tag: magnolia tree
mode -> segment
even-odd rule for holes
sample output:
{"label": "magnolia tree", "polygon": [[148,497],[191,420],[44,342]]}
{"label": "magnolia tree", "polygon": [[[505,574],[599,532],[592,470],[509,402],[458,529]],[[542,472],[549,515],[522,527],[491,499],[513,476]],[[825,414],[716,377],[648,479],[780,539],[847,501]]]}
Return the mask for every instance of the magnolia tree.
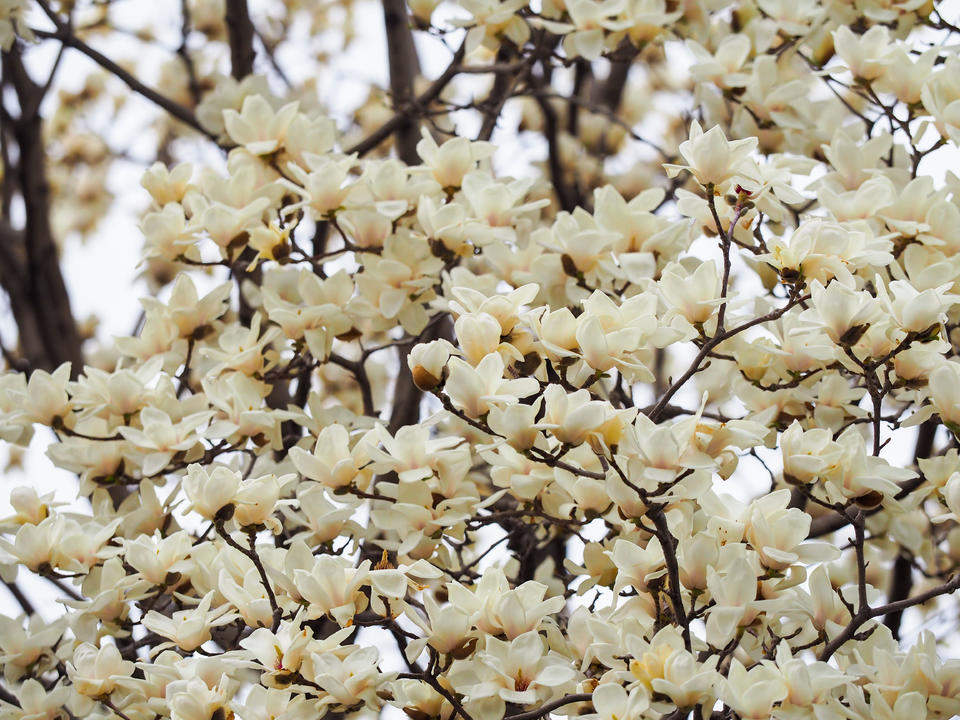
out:
{"label": "magnolia tree", "polygon": [[[12,458],[35,437],[50,463],[76,475],[75,499],[15,486],[0,537],[0,569],[12,612],[0,620],[0,717],[206,720],[407,717],[413,720],[719,718],[847,720],[949,718],[960,714],[960,667],[955,644],[960,566],[960,178],[942,168],[960,138],[960,32],[947,9],[929,1],[503,0],[314,3],[193,0],[175,3],[3,0],[1,280],[11,308],[0,388],[0,433]],[[74,317],[57,250],[101,229],[119,201],[142,197],[143,273],[150,291],[134,334],[106,341]],[[105,180],[129,157],[109,129],[134,115],[153,145],[140,188],[113,197]],[[382,60],[388,82],[348,99],[322,74],[353,52],[356,73]]]}

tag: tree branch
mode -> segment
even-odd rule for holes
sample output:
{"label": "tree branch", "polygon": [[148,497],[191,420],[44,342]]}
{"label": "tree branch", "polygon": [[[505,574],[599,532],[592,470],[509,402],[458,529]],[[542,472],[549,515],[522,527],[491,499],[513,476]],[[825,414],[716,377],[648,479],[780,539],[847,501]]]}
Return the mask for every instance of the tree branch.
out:
{"label": "tree branch", "polygon": [[[420,95],[415,98],[412,104],[416,107],[425,107],[437,99],[446,87],[459,72],[458,67],[465,54],[465,47],[462,43],[455,53],[449,65],[439,77]],[[398,128],[407,119],[403,111],[398,111],[386,122],[361,141],[344,150],[346,154],[356,154],[362,157],[378,146]]]}
{"label": "tree branch", "polygon": [[585,702],[592,700],[592,693],[578,693],[559,698],[545,704],[539,708],[531,711],[506,716],[503,720],[537,720],[537,718],[545,717],[554,710],[569,704]]}
{"label": "tree branch", "polygon": [[841,633],[828,642],[817,658],[822,661],[828,660],[844,643],[853,638],[859,628],[866,622],[874,618],[896,612],[901,612],[910,607],[924,603],[936,597],[952,593],[960,587],[960,575],[956,575],[948,581],[929,590],[912,597],[897,601],[875,608],[861,608],[853,617],[851,621]]}
{"label": "tree branch", "polygon": [[254,45],[255,31],[250,16],[246,0],[226,0],[225,20],[227,27],[231,58],[231,74],[238,81],[253,73],[255,55]]}
{"label": "tree branch", "polygon": [[4,580],[3,584],[11,594],[23,610],[28,616],[36,613],[36,609],[15,581],[11,582]]}
{"label": "tree branch", "polygon": [[548,146],[548,165],[550,176],[558,202],[562,210],[573,212],[577,205],[577,200],[574,193],[567,184],[561,157],[561,151],[559,143],[559,124],[556,110],[551,104],[549,100],[539,94],[535,94],[535,98],[541,110],[544,122],[544,133]]}
{"label": "tree branch", "polygon": [[33,30],[34,34],[40,37],[58,40],[67,46],[77,50],[92,60],[126,84],[130,89],[158,106],[180,121],[212,140],[217,141],[217,136],[203,128],[192,111],[149,87],[143,83],[130,73],[101,53],[88,45],[61,26],[56,32]]}
{"label": "tree branch", "polygon": [[[908,598],[913,588],[912,563],[909,554],[902,549],[893,564],[888,594],[888,602],[897,602]],[[933,443],[938,425],[938,421],[934,419],[929,419],[920,425],[917,436],[914,455],[914,463],[930,456],[933,448]],[[896,610],[884,616],[884,624],[890,629],[894,639],[899,639],[903,610]]]}
{"label": "tree branch", "polygon": [[[845,514],[837,513],[830,513],[825,515],[814,518],[811,524],[807,539],[812,539],[824,536],[841,529],[851,521]],[[899,484],[900,490],[894,498],[899,500],[904,498],[925,482],[924,476],[918,474],[918,476]],[[869,516],[879,511],[883,506],[864,511],[864,515]]]}
{"label": "tree branch", "polygon": [[629,74],[630,67],[639,50],[631,43],[625,39],[618,50],[618,54],[623,56],[611,60],[611,66],[606,81],[600,87],[596,98],[598,102],[612,112],[616,112],[621,103],[623,94]]}
{"label": "tree branch", "polygon": [[[36,84],[28,74],[23,64],[19,48],[15,46],[11,51],[3,53],[3,75],[16,92],[21,115],[10,120],[19,153],[15,170],[25,212],[25,223],[21,234],[4,224],[0,237],[6,258],[15,258],[13,268],[5,268],[0,275],[9,294],[21,335],[22,349],[31,367],[51,369],[67,361],[71,362],[74,376],[82,369],[81,339],[74,320],[66,287],[60,268],[58,251],[50,220],[50,198],[46,172],[46,154],[39,108],[47,88]],[[12,277],[11,272],[17,272],[19,277]]]}
{"label": "tree branch", "polygon": [[414,80],[419,73],[419,62],[407,16],[405,0],[382,0],[387,47],[390,86],[393,103],[400,120],[394,130],[397,154],[407,165],[414,165],[420,163],[416,148],[419,139],[419,127],[414,114],[409,106],[413,96]]}
{"label": "tree branch", "polygon": [[388,427],[391,434],[395,434],[401,427],[417,423],[420,416],[420,403],[423,393],[413,382],[412,375],[407,363],[407,357],[415,344],[419,342],[429,342],[433,340],[443,338],[452,341],[453,331],[449,317],[445,317],[436,322],[430,324],[417,340],[408,344],[398,346],[399,369],[394,384],[391,412]]}

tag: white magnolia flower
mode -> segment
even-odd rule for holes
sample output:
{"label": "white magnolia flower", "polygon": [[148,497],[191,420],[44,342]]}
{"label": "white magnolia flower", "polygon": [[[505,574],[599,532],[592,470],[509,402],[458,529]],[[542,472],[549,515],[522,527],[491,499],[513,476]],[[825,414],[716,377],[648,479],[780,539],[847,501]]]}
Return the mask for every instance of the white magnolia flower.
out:
{"label": "white magnolia flower", "polygon": [[264,155],[276,151],[283,143],[288,127],[299,109],[299,103],[290,103],[275,111],[262,95],[250,95],[245,98],[240,113],[232,109],[223,110],[223,121],[229,138],[255,155]]}
{"label": "white magnolia flower", "polygon": [[743,179],[745,183],[754,176],[750,155],[757,147],[758,142],[756,138],[728,141],[723,131],[719,126],[714,126],[704,133],[698,121],[691,124],[689,139],[679,145],[679,151],[686,165],[664,165],[671,177],[683,170],[689,170],[702,186],[722,187],[733,178]]}
{"label": "white magnolia flower", "polygon": [[147,629],[169,639],[176,645],[189,652],[201,646],[211,639],[211,629],[230,623],[238,616],[231,611],[230,605],[226,604],[211,610],[214,593],[209,591],[195,608],[174,612],[170,618],[152,610],[147,613],[142,622]]}
{"label": "white magnolia flower", "polygon": [[76,647],[70,660],[66,664],[67,673],[74,689],[84,696],[96,698],[110,693],[117,685],[118,681],[131,675],[134,670],[134,663],[123,659],[117,647],[112,644],[104,644],[101,648],[89,643],[82,643]]}

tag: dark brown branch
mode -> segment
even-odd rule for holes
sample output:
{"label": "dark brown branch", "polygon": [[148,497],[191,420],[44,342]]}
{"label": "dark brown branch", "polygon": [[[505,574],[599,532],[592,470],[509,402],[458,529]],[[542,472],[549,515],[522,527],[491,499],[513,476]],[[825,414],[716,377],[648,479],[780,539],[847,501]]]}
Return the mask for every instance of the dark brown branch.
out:
{"label": "dark brown branch", "polygon": [[[0,103],[0,161],[4,170],[3,176],[0,180],[0,214],[5,219],[9,219],[12,200],[16,189],[14,176],[9,172],[12,167],[10,152],[10,142],[12,142],[12,128],[7,115]],[[5,85],[0,77],[0,95]]]}
{"label": "dark brown branch", "polygon": [[64,581],[50,574],[46,574],[42,576],[49,582],[74,601],[81,601],[84,599],[82,595]]}
{"label": "dark brown branch", "polygon": [[[413,100],[413,107],[422,108],[427,106],[439,97],[442,92],[458,73],[458,67],[465,54],[465,48],[462,44],[455,53],[449,65],[439,77],[420,95]],[[362,157],[378,146],[396,130],[406,119],[405,112],[401,109],[375,131],[361,141],[346,149],[344,153],[351,154],[355,153]]]}
{"label": "dark brown branch", "polygon": [[895,612],[901,612],[907,608],[922,604],[936,597],[952,593],[960,587],[960,575],[956,575],[946,582],[918,595],[874,608],[867,607],[859,609],[841,633],[828,642],[817,658],[822,661],[828,660],[840,647],[857,634],[857,630],[869,620]]}
{"label": "dark brown branch", "polygon": [[25,252],[24,245],[23,232],[14,229],[4,220],[0,225],[0,282],[9,297],[11,308],[18,330],[20,352],[27,367],[52,369],[56,365],[47,358],[34,304],[31,297],[29,283],[25,273],[23,256]]}
{"label": "dark brown branch", "polygon": [[[901,549],[892,567],[888,597],[888,602],[898,602],[909,597],[913,587],[912,564],[909,554]],[[931,456],[938,423],[936,419],[929,419],[920,425],[915,446],[914,462]],[[887,614],[884,618],[884,623],[890,630],[895,639],[899,639],[903,610],[898,610]]]}
{"label": "dark brown branch", "polygon": [[[901,551],[894,562],[891,572],[890,587],[888,597],[891,602],[899,601],[908,597],[913,588],[912,565],[910,557]],[[898,610],[890,613],[884,618],[884,624],[889,628],[894,639],[899,639],[903,610]]]}
{"label": "dark brown branch", "polygon": [[332,363],[341,367],[350,372],[354,377],[355,381],[360,389],[364,414],[373,417],[377,415],[374,405],[371,384],[366,371],[364,359],[354,360],[341,356],[335,353],[331,353],[328,359]]}
{"label": "dark brown branch", "polygon": [[854,545],[856,558],[858,597],[858,614],[869,610],[867,591],[866,564],[864,547],[865,543],[865,531],[863,514],[859,509],[851,508],[846,511],[850,517],[855,533]]}
{"label": "dark brown branch", "polygon": [[[791,308],[799,303],[809,299],[809,294],[798,297],[793,297],[781,308],[764,315],[745,322],[726,331],[717,333],[714,337],[704,343],[694,360],[688,368],[668,389],[649,413],[649,417],[655,421],[659,419],[663,411],[673,396],[700,368],[702,362],[714,348],[727,339],[752,327],[778,319]],[[838,527],[844,526],[845,522]]]}
{"label": "dark brown branch", "polygon": [[535,720],[546,716],[554,710],[569,704],[585,702],[592,700],[592,694],[588,693],[579,693],[566,696],[547,703],[536,709],[531,711],[506,716],[503,720]]}
{"label": "dark brown branch", "polygon": [[4,580],[3,584],[11,594],[23,610],[28,616],[35,614],[36,610],[32,603],[23,592],[21,588],[17,585],[15,581],[11,582]]}
{"label": "dark brown branch", "polygon": [[191,15],[188,0],[181,0],[181,42],[177,49],[177,54],[183,62],[188,76],[188,87],[192,100],[195,105],[200,102],[201,96],[201,90],[198,79],[195,64],[189,52],[188,41],[191,29]]}
{"label": "dark brown branch", "polygon": [[[407,363],[407,357],[415,342],[409,344],[398,346],[399,371],[394,383],[391,412],[388,427],[391,434],[395,434],[399,428],[417,423],[420,416],[420,403],[424,393],[414,385],[412,375]],[[453,333],[452,324],[447,316],[437,322],[431,323],[416,342],[429,342],[433,340],[443,338],[451,341]]]}
{"label": "dark brown branch", "polygon": [[240,552],[250,559],[258,572],[262,584],[267,594],[269,602],[273,612],[273,618],[272,631],[276,631],[279,626],[282,613],[277,601],[274,591],[263,564],[255,548],[255,532],[247,532],[249,548],[246,548],[236,541],[225,528],[223,522],[216,522],[216,530],[228,545]]}
{"label": "dark brown branch", "polygon": [[227,26],[231,60],[231,74],[235,79],[240,80],[253,73],[255,54],[254,45],[255,31],[250,16],[246,0],[226,0],[225,22]]}
{"label": "dark brown branch", "polygon": [[[534,92],[524,93],[548,99],[564,101],[582,108],[593,114],[601,115],[609,121],[625,130],[630,138],[648,146],[656,152],[665,160],[673,160],[672,156],[664,150],[661,146],[637,133],[633,125],[625,120],[615,112],[588,99],[575,96],[567,96],[557,93],[539,90]],[[678,186],[682,184],[682,180],[673,179]]]}
{"label": "dark brown branch", "polygon": [[574,193],[566,181],[565,173],[561,158],[561,151],[559,141],[559,124],[556,110],[547,98],[537,94],[535,98],[541,110],[544,122],[544,135],[547,141],[548,149],[548,165],[550,176],[558,202],[562,210],[573,212],[577,205],[577,200]]}
{"label": "dark brown branch", "polygon": [[39,108],[47,88],[34,82],[24,67],[19,48],[3,53],[4,80],[15,89],[21,113],[19,117],[10,119],[19,153],[15,172],[25,211],[25,223],[22,231],[16,231],[4,222],[0,232],[3,258],[14,264],[0,271],[0,279],[9,295],[20,333],[22,350],[31,367],[51,369],[69,360],[75,376],[82,367],[81,340],[74,320],[65,283],[60,269],[58,251],[50,220],[50,194],[46,174],[46,155]]}
{"label": "dark brown branch", "polygon": [[620,106],[632,62],[639,51],[628,40],[624,40],[619,50],[623,57],[612,60],[608,77],[601,87],[596,99],[603,106],[612,112],[616,112]]}
{"label": "dark brown branch", "polygon": [[[520,75],[519,66],[514,73],[506,72],[499,72],[495,75],[493,86],[487,97],[478,105],[478,109],[484,116],[480,131],[476,140],[489,141],[495,129],[504,104]],[[497,55],[497,63],[507,63],[514,53],[514,45],[507,43],[502,43]]]}
{"label": "dark brown branch", "polygon": [[592,66],[588,61],[581,58],[576,61],[574,66],[575,72],[574,83],[567,114],[567,132],[574,136],[578,135],[579,113],[580,106],[577,101],[585,99],[593,79]]}
{"label": "dark brown branch", "polygon": [[131,718],[114,704],[112,700],[106,695],[100,698],[100,702],[108,708],[122,720],[131,720]]}
{"label": "dark brown branch", "polygon": [[419,139],[419,125],[409,105],[414,96],[414,81],[419,72],[419,62],[406,10],[405,0],[382,0],[387,47],[390,88],[395,111],[402,117],[394,131],[397,154],[408,166],[420,163],[416,148]]}
{"label": "dark brown branch", "polygon": [[16,696],[9,691],[0,684],[0,700],[8,703],[18,708],[21,707],[19,701]]}
{"label": "dark brown branch", "polygon": [[269,42],[262,32],[254,26],[254,31],[257,38],[270,65],[277,75],[287,88],[293,88],[293,84],[285,71],[277,59],[275,50],[279,42]]}
{"label": "dark brown branch", "polygon": [[662,507],[649,514],[654,523],[664,556],[668,572],[668,591],[677,624],[681,624],[684,643],[687,650],[692,650],[688,616],[683,601],[680,584],[679,569],[676,553],[675,539],[670,531]]}
{"label": "dark brown branch", "polygon": [[130,89],[158,106],[180,121],[212,140],[217,141],[216,136],[201,125],[191,110],[183,106],[146,85],[116,63],[72,34],[65,27],[61,27],[55,32],[36,30],[32,31],[39,37],[58,40],[67,46],[77,50],[125,83]]}
{"label": "dark brown branch", "polygon": [[[818,538],[841,529],[851,521],[842,513],[830,513],[813,519],[808,535],[808,539]],[[925,479],[923,475],[918,474],[918,476],[905,481],[899,484],[900,490],[894,498],[900,501],[924,483]],[[872,515],[880,510],[882,506],[865,512],[864,515]]]}

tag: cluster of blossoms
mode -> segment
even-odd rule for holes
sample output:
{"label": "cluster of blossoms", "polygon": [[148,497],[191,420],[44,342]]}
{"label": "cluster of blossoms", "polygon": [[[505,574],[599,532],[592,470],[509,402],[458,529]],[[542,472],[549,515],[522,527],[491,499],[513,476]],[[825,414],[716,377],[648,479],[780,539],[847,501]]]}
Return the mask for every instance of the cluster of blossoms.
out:
{"label": "cluster of blossoms", "polygon": [[[492,101],[458,109],[496,113],[509,102],[550,144],[546,174],[516,178],[494,172],[495,145],[422,123],[412,162],[345,141],[334,120],[305,100],[276,96],[261,75],[216,82],[195,105],[198,125],[223,151],[223,163],[153,164],[142,179],[152,203],[142,218],[145,265],[163,294],[145,298],[139,331],[88,353],[87,364],[0,374],[0,438],[13,447],[50,435],[49,462],[78,476],[77,502],[67,507],[27,486],[11,491],[12,514],[0,521],[0,575],[24,607],[20,617],[0,617],[0,719],[241,720],[388,717],[451,720],[572,716],[593,720],[713,718],[852,720],[956,717],[960,712],[960,667],[929,629],[901,645],[902,613],[958,612],[953,594],[960,588],[960,177],[925,174],[927,156],[960,143],[960,58],[941,35],[956,32],[932,3],[745,0],[729,11],[710,3],[556,1],[462,0],[461,39],[449,74],[493,74]],[[592,114],[546,92],[539,71],[645,61],[657,68],[671,43],[689,52],[696,119],[665,129],[662,149],[635,134],[649,107],[627,120],[578,94]],[[28,575],[45,582],[63,606],[57,619],[44,620],[16,584]],[[642,145],[656,154],[619,175],[601,161]],[[25,2],[0,6],[0,41],[7,23],[26,38]],[[410,2],[413,19],[430,31],[434,2]],[[405,128],[400,115],[385,120],[380,141]],[[917,450],[906,460],[891,450],[912,439]]]}

